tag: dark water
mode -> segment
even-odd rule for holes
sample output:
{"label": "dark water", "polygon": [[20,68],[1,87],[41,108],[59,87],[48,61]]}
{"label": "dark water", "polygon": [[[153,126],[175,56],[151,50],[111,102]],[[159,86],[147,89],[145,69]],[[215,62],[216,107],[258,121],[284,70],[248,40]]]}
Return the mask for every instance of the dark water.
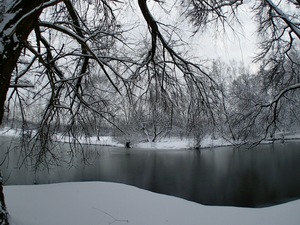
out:
{"label": "dark water", "polygon": [[[222,205],[256,207],[262,207],[281,203],[300,198],[300,143],[289,143],[272,145],[262,145],[250,150],[238,149],[231,147],[224,147],[211,150],[194,151],[190,150],[147,150],[101,147],[91,147],[90,165],[84,165],[79,161],[72,167],[54,167],[49,171],[45,170],[34,173],[31,169],[23,167],[19,170],[16,166],[17,156],[11,153],[9,163],[4,163],[1,168],[5,175],[6,184],[20,184],[47,183],[77,181],[103,181],[118,182],[132,185],[155,192],[171,195],[208,205]],[[6,149],[9,142],[8,138],[0,137],[1,151]]]}

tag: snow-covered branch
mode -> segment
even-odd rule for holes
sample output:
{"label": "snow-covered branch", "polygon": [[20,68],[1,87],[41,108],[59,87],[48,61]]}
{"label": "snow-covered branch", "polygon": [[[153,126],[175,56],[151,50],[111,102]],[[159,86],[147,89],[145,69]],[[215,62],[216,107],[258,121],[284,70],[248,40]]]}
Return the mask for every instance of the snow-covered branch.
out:
{"label": "snow-covered branch", "polygon": [[300,83],[296,83],[296,84],[291,85],[285,88],[279,92],[276,96],[269,104],[263,105],[263,107],[268,107],[274,104],[278,103],[278,102],[286,93],[291,91],[293,90],[300,89]]}
{"label": "snow-covered branch", "polygon": [[289,18],[287,14],[283,12],[284,11],[277,6],[276,6],[272,0],[266,0],[266,1],[270,6],[278,15],[288,26],[294,32],[296,36],[300,39],[300,30],[299,26],[298,26]]}
{"label": "snow-covered branch", "polygon": [[99,58],[96,54],[90,47],[87,42],[87,40],[90,38],[84,38],[68,29],[62,26],[47,22],[40,22],[40,26],[51,28],[61,32],[68,35],[76,40],[82,45],[86,48],[92,58],[97,61],[98,65],[102,68],[102,72],[103,71],[110,82],[111,84],[120,95],[121,93],[120,91],[112,79],[105,67],[108,66],[110,70],[112,70],[116,76],[118,73],[115,69],[110,66],[105,62]]}
{"label": "snow-covered branch", "polygon": [[[4,24],[0,24],[0,29],[7,38],[12,37],[15,32],[22,22],[23,22],[28,18],[34,14],[48,7],[54,6],[55,5],[64,0],[51,0],[53,1],[46,2],[34,8],[25,14],[20,18],[17,19],[17,21],[15,21],[15,18],[17,18],[19,12],[15,12],[13,8],[8,9],[8,11],[6,12],[9,16],[7,17],[10,19],[3,20],[2,23]],[[13,21],[13,23],[10,22]]]}

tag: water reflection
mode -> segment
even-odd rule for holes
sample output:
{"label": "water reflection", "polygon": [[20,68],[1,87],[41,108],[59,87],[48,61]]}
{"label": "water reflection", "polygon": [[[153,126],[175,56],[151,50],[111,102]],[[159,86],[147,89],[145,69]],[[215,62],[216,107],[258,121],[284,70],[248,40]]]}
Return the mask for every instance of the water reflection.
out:
{"label": "water reflection", "polygon": [[[300,197],[300,152],[299,143],[287,143],[272,145],[263,145],[251,150],[239,150],[227,147],[210,150],[197,151],[177,150],[127,150],[120,148],[100,147],[96,149],[97,154],[93,155],[92,165],[84,165],[79,160],[74,168],[56,167],[48,171],[41,171],[35,174],[29,169],[23,168],[19,171],[13,165],[16,160],[11,156],[9,165],[1,168],[9,178],[6,184],[22,184],[64,182],[75,181],[108,181],[125,183],[156,192],[180,197],[200,203],[211,205],[227,205],[257,207],[280,203]],[[2,147],[5,141],[1,137]]]}

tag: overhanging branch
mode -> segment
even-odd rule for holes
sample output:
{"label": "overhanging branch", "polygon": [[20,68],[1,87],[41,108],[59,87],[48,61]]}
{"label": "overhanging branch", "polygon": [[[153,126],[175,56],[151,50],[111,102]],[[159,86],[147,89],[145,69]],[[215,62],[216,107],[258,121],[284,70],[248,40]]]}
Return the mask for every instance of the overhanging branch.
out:
{"label": "overhanging branch", "polygon": [[13,84],[9,85],[9,88],[34,88],[34,85],[20,84]]}

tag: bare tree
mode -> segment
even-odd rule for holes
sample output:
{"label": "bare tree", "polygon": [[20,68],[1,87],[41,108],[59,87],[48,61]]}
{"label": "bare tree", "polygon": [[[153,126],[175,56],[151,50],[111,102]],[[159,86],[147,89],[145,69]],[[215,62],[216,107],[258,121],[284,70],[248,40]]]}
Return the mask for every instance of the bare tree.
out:
{"label": "bare tree", "polygon": [[[206,82],[213,83],[209,76],[202,70],[201,65],[189,61],[172,46],[171,37],[172,29],[163,29],[164,25],[157,22],[151,14],[146,1],[139,0],[138,3],[151,37],[151,46],[137,58],[131,49],[130,44],[126,43],[121,25],[117,19],[119,7],[125,3],[117,1],[96,0],[88,1],[66,0],[43,0],[35,1],[30,4],[26,1],[9,0],[1,3],[0,47],[0,123],[2,123],[5,110],[5,101],[17,97],[15,102],[9,102],[14,108],[17,104],[20,108],[22,120],[26,121],[28,107],[34,107],[38,103],[42,108],[39,115],[40,119],[37,131],[33,135],[31,148],[25,151],[26,156],[36,159],[35,165],[57,159],[52,142],[59,132],[70,137],[76,141],[78,137],[78,129],[89,124],[89,113],[99,116],[111,124],[114,116],[113,110],[110,106],[112,100],[105,97],[108,90],[113,95],[134,96],[133,87],[140,87],[139,94],[148,93],[150,88],[142,86],[153,80],[157,81],[155,87],[160,89],[160,98],[165,98],[169,102],[175,101],[172,97],[172,89],[180,91],[181,82],[185,82],[197,92],[204,105],[209,104],[206,89]],[[92,84],[98,79],[107,81],[111,88],[107,89]],[[30,95],[25,94],[21,87],[33,86]],[[3,210],[5,208],[4,198],[1,198]]]}
{"label": "bare tree", "polygon": [[298,77],[299,77],[299,52],[300,36],[299,1],[289,1],[283,2],[265,1],[256,5],[254,9],[259,23],[259,27],[258,31],[262,39],[260,46],[261,48],[261,53],[257,56],[256,61],[262,62],[260,74],[264,76],[264,82],[265,88],[269,90],[272,94],[272,98],[267,103],[262,105],[262,109],[271,108],[272,112],[269,120],[271,124],[268,124],[267,130],[274,129],[280,129],[279,124],[284,111],[289,107],[283,108],[291,97],[290,96],[294,95],[299,91],[300,85]]}
{"label": "bare tree", "polygon": [[[300,14],[299,12],[300,2],[296,0],[281,1],[269,0],[263,1],[257,0],[250,3],[236,0],[222,1],[209,0],[207,1],[195,1],[183,0],[183,10],[185,14],[193,23],[196,27],[196,32],[202,31],[209,25],[214,24],[217,29],[224,29],[227,27],[233,28],[232,21],[239,23],[238,18],[238,10],[245,4],[251,4],[252,10],[255,16],[254,19],[258,26],[257,33],[261,41],[259,45],[260,51],[255,58],[255,62],[259,62],[264,69],[258,74],[261,76],[260,80],[264,80],[265,88],[272,88],[272,96],[265,96],[265,101],[258,101],[250,107],[248,113],[241,115],[241,119],[249,119],[249,123],[246,123],[249,130],[256,123],[255,121],[263,120],[266,122],[261,124],[265,124],[264,128],[267,132],[277,127],[280,114],[283,110],[282,106],[290,94],[293,95],[299,90],[300,86],[299,80],[289,78],[292,73],[294,77],[299,77],[299,64],[294,55],[299,55],[300,33]],[[284,80],[290,82],[281,82]]]}
{"label": "bare tree", "polygon": [[[106,96],[109,91],[111,97],[118,95],[128,98],[131,103],[142,96],[153,96],[166,104],[168,109],[173,109],[180,105],[180,100],[187,99],[191,109],[200,111],[207,117],[212,116],[215,103],[216,83],[197,61],[191,60],[183,49],[181,37],[176,34],[176,27],[161,21],[151,13],[149,3],[162,8],[167,4],[160,1],[137,0],[138,6],[148,31],[147,46],[137,53],[133,45],[140,45],[140,40],[132,44],[127,38],[129,27],[124,27],[118,19],[122,18],[119,14],[127,3],[116,0],[83,0],[37,0],[29,3],[25,0],[7,0],[1,2],[0,33],[0,125],[2,122],[5,110],[5,101],[17,96],[15,104],[19,105],[22,119],[26,119],[27,107],[34,107],[38,101],[42,108],[37,132],[34,136],[33,148],[26,155],[35,157],[37,164],[56,157],[51,143],[58,131],[77,140],[78,129],[91,123],[89,115],[100,117],[108,123],[114,124],[115,110],[113,101]],[[295,63],[290,56],[291,50],[298,52],[299,36],[299,1],[286,1],[294,10],[285,13],[281,2],[256,0],[253,9],[256,13],[260,26],[259,33],[263,38],[262,51],[257,60],[265,61],[265,65],[275,69],[286,60]],[[178,2],[182,8],[182,13],[190,19],[198,32],[212,23],[223,28],[235,19],[238,8],[245,3],[241,0],[220,1],[216,0],[201,1],[193,0],[183,0]],[[298,81],[282,88],[269,104],[264,104],[263,108],[277,109],[279,100],[291,90],[299,89],[300,85]],[[27,87],[35,85],[31,95],[26,95],[20,87]],[[106,85],[95,85],[96,80]],[[182,93],[187,94],[189,98],[184,98]],[[5,206],[3,197],[1,207]]]}
{"label": "bare tree", "polygon": [[270,103],[265,105],[267,107],[272,107],[274,110],[274,121],[276,121],[276,112],[279,100],[284,97],[286,93],[299,89],[300,85],[299,80],[293,79],[281,86],[277,85],[280,80],[288,80],[290,75],[287,71],[288,66],[291,70],[294,77],[299,77],[299,71],[294,69],[299,67],[299,61],[295,60],[294,54],[299,54],[300,34],[300,24],[299,1],[287,1],[283,2],[279,1],[272,1],[271,0],[258,2],[254,8],[257,18],[259,26],[258,32],[262,39],[260,46],[261,48],[261,53],[257,56],[256,60],[262,62],[262,67],[269,72],[262,74],[266,76],[265,83],[273,84],[276,89],[273,99]]}

